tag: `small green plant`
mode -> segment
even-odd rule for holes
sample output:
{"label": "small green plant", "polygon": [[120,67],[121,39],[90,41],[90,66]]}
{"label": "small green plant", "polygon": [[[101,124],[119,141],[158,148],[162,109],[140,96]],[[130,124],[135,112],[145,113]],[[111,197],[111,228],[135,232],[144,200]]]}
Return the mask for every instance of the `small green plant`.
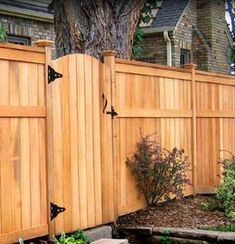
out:
{"label": "small green plant", "polygon": [[163,244],[170,244],[170,231],[168,230],[164,230],[164,232],[162,236],[160,238],[160,243]]}
{"label": "small green plant", "polygon": [[6,35],[7,32],[6,27],[2,25],[0,25],[0,42],[2,42],[6,41],[7,33]]}
{"label": "small green plant", "polygon": [[217,210],[220,211],[222,210],[219,202],[215,197],[213,197],[211,198],[205,202],[201,203],[200,207],[201,207],[202,210],[207,211],[213,211]]}
{"label": "small green plant", "polygon": [[164,149],[155,142],[150,140],[150,136],[141,137],[140,141],[137,145],[137,149],[132,158],[127,158],[126,162],[130,167],[133,174],[137,182],[137,186],[144,197],[148,206],[154,205],[158,203],[162,199],[166,200],[170,199],[170,195],[174,194],[178,197],[183,197],[183,188],[185,185],[190,183],[188,177],[189,164],[188,159],[184,154],[184,150],[180,150],[175,147],[172,151]]}
{"label": "small green plant", "polygon": [[219,201],[221,209],[225,212],[227,216],[234,220],[235,220],[235,155],[231,153],[231,157],[229,159],[225,159],[221,162],[223,166],[224,170],[223,175],[223,181],[219,186],[216,191],[216,199]]}
{"label": "small green plant", "polygon": [[76,232],[72,234],[67,235],[64,233],[62,233],[60,237],[58,238],[60,239],[56,239],[55,237],[56,244],[89,244],[90,242],[90,240],[85,236],[84,232],[79,230],[79,231]]}

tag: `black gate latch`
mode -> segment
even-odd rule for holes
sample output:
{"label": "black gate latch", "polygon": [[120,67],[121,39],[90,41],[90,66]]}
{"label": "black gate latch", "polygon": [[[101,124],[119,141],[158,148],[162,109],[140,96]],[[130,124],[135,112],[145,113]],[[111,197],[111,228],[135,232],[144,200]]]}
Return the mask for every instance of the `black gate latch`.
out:
{"label": "black gate latch", "polygon": [[119,115],[118,114],[115,110],[113,106],[111,106],[111,111],[107,111],[106,114],[111,115],[112,120],[115,116]]}
{"label": "black gate latch", "polygon": [[56,217],[57,217],[58,214],[65,211],[66,209],[64,207],[60,207],[57,205],[51,202],[50,205],[50,212],[51,220],[52,220]]}
{"label": "black gate latch", "polygon": [[52,67],[48,65],[48,84],[52,82],[53,81],[58,78],[62,78],[64,76],[62,74],[55,71]]}
{"label": "black gate latch", "polygon": [[[115,116],[119,115],[118,114],[115,110],[113,106],[111,106],[111,111],[106,111],[106,114],[111,115],[112,120]],[[102,94],[102,97],[104,101],[103,113],[105,113],[106,108],[108,104],[108,101],[104,94]]]}

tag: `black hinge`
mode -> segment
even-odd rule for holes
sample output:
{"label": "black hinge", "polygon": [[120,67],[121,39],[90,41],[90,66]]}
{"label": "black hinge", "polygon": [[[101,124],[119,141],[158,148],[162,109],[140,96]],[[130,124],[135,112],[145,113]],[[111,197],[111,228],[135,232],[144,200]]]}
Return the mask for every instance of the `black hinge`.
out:
{"label": "black hinge", "polygon": [[112,120],[115,116],[119,115],[118,114],[115,110],[113,106],[111,106],[111,111],[107,111],[106,114],[111,115]]}
{"label": "black hinge", "polygon": [[51,202],[50,205],[50,216],[52,221],[55,217],[57,217],[58,214],[65,211],[66,209],[64,207],[60,207],[57,205]]}
{"label": "black hinge", "polygon": [[53,81],[58,78],[62,78],[64,76],[62,74],[55,71],[52,67],[48,65],[48,84],[52,82]]}

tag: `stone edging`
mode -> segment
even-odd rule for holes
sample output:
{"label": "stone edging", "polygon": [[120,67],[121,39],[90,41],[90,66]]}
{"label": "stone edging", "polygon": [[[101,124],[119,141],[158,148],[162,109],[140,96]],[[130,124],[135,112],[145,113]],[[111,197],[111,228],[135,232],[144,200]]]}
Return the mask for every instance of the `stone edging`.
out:
{"label": "stone edging", "polygon": [[217,231],[201,230],[195,229],[197,230],[183,228],[163,227],[128,227],[124,228],[118,228],[122,231],[128,232],[138,236],[146,237],[163,236],[166,230],[170,232],[169,236],[172,237],[181,238],[191,240],[200,240],[212,242],[223,243],[235,243],[235,233],[233,232],[221,232]]}

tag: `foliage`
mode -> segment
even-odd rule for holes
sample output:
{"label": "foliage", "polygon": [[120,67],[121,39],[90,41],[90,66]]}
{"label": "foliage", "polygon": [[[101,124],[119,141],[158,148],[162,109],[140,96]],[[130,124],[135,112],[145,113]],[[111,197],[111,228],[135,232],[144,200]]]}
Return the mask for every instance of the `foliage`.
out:
{"label": "foliage", "polygon": [[[235,10],[233,5],[233,1],[231,0],[230,0],[225,1],[227,2],[227,9],[230,16],[231,22],[231,34],[234,42],[235,36]],[[235,62],[235,49],[233,46],[231,52],[231,58],[230,56],[231,62],[233,65]],[[234,72],[234,68],[233,66],[233,70]]]}
{"label": "foliage", "polygon": [[164,232],[162,236],[160,238],[160,243],[163,244],[169,244],[170,242],[170,231],[168,230],[164,230]]}
{"label": "foliage", "polygon": [[235,232],[235,225],[233,224],[229,224],[231,225],[222,225],[214,227],[205,227],[201,229],[216,231],[225,232]]}
{"label": "foliage", "polygon": [[189,167],[188,158],[184,156],[184,150],[180,150],[176,148],[170,151],[162,148],[155,141],[151,141],[149,136],[141,137],[140,141],[137,145],[137,149],[132,158],[127,158],[126,162],[130,167],[133,174],[137,182],[137,186],[144,197],[148,206],[157,204],[161,199],[169,200],[170,194],[174,194],[178,197],[183,197],[183,186],[190,183],[187,174],[187,172]]}
{"label": "foliage", "polygon": [[201,203],[201,206],[200,206],[202,210],[207,211],[213,211],[217,210],[220,211],[222,210],[220,206],[220,202],[214,197],[212,198],[211,198],[205,202]]}
{"label": "foliage", "polygon": [[143,32],[142,30],[139,26],[140,23],[144,23],[145,24],[147,23],[153,18],[152,13],[152,9],[156,8],[157,6],[157,0],[148,0],[145,5],[144,10],[143,8],[142,13],[136,30],[134,40],[132,51],[132,54],[133,58],[137,58],[141,56],[142,52]]}
{"label": "foliage", "polygon": [[6,41],[7,33],[6,35],[7,31],[6,29],[5,26],[1,25],[0,25],[0,42],[2,42]]}
{"label": "foliage", "polygon": [[221,162],[223,166],[224,170],[223,175],[223,182],[221,183],[216,191],[216,197],[220,203],[220,206],[222,210],[224,210],[227,216],[235,220],[235,155],[231,153],[231,157],[229,159],[225,159]]}
{"label": "foliage", "polygon": [[89,244],[90,242],[90,241],[85,235],[83,231],[78,231],[74,233],[73,234],[67,235],[64,233],[63,232],[58,240],[55,237],[56,244]]}

